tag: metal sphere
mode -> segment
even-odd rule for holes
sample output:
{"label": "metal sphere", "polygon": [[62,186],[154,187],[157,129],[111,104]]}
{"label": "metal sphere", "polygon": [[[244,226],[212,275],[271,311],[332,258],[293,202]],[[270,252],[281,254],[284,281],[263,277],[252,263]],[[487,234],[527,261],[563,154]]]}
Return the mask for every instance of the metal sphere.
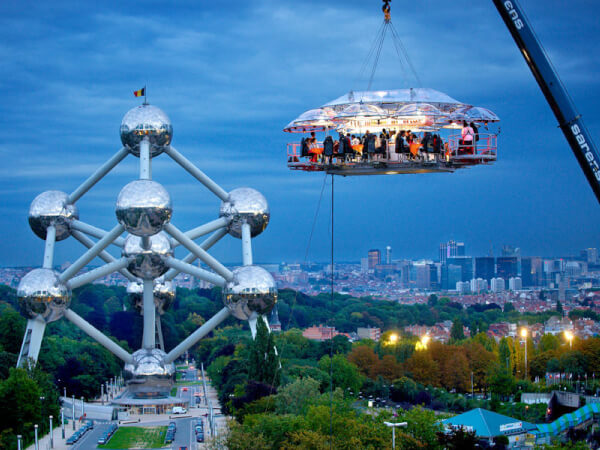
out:
{"label": "metal sphere", "polygon": [[125,364],[124,369],[124,378],[128,386],[129,391],[135,394],[147,396],[168,396],[175,381],[175,367],[173,363],[166,364],[164,360],[166,353],[156,347],[155,349],[140,349],[132,354],[133,362]]}
{"label": "metal sphere", "polygon": [[[162,315],[172,304],[175,298],[175,284],[171,281],[162,281],[162,278],[154,281],[153,293],[155,305],[159,314]],[[135,308],[143,315],[143,284],[139,282],[129,282],[127,286],[127,292]]]}
{"label": "metal sphere", "polygon": [[255,315],[268,314],[273,308],[277,301],[277,290],[275,281],[268,271],[258,266],[242,266],[233,271],[234,277],[233,281],[229,282],[223,290],[223,300],[225,305],[235,317],[241,320],[247,320]]}
{"label": "metal sphere", "polygon": [[41,318],[47,323],[55,321],[59,319],[63,316],[65,309],[69,308],[71,297],[71,291],[64,283],[60,282],[58,273],[50,269],[39,268],[33,270],[25,275],[21,280],[17,289],[17,293],[22,311],[30,319]]}
{"label": "metal sphere", "polygon": [[32,201],[29,211],[29,224],[36,235],[42,239],[46,239],[46,233],[48,226],[54,225],[56,229],[56,241],[63,240],[70,236],[70,224],[72,220],[79,218],[78,210],[76,206],[68,203],[68,194],[60,191],[51,190],[40,194]]}
{"label": "metal sphere", "polygon": [[165,147],[169,146],[172,138],[173,131],[171,122],[167,115],[159,108],[155,106],[147,104],[143,104],[128,111],[123,118],[120,128],[120,134],[123,145],[128,148],[131,153],[137,156],[140,156],[140,143],[144,138],[148,138],[150,145],[150,150],[153,157],[158,155],[163,152]]}
{"label": "metal sphere", "polygon": [[172,256],[173,254],[170,239],[162,232],[149,237],[150,241],[150,248],[146,249],[142,248],[142,238],[134,235],[128,235],[123,246],[122,256],[128,258],[133,258],[128,266],[128,270],[134,275],[144,279],[154,279],[166,273],[169,268],[163,261],[163,257]]}
{"label": "metal sphere", "polygon": [[135,180],[126,185],[120,192],[116,204],[116,215],[118,220],[125,228],[130,233],[137,236],[150,236],[155,234],[162,230],[165,225],[170,221],[172,213],[172,208],[170,195],[162,185],[154,181],[148,180]]}
{"label": "metal sphere", "polygon": [[244,187],[238,188],[230,192],[227,200],[222,203],[220,209],[220,217],[225,217],[230,219],[229,232],[234,237],[241,238],[242,234],[242,225],[245,221],[250,225],[251,235],[253,237],[257,236],[267,227],[270,217],[269,207],[266,199],[261,193],[251,188]]}

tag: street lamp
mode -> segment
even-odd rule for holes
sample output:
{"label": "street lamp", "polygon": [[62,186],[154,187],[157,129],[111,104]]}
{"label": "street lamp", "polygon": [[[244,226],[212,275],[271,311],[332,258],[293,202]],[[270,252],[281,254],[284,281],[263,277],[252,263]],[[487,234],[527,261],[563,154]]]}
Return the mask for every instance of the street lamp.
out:
{"label": "street lamp", "polygon": [[22,450],[22,435],[17,435],[17,438],[18,450]]}
{"label": "street lamp", "polygon": [[407,422],[394,423],[385,421],[387,422],[384,422],[385,425],[392,428],[393,433],[392,442],[392,449],[395,450],[395,428],[398,427],[405,427],[408,425]]}
{"label": "street lamp", "polygon": [[394,333],[391,333],[389,337],[389,343],[393,345],[394,345],[397,343],[399,336],[398,338],[398,334]]}
{"label": "street lamp", "polygon": [[43,431],[43,427],[44,421],[43,422],[44,410],[44,402],[45,398],[44,396],[40,396],[40,409],[42,429],[40,431],[44,432]]}
{"label": "street lamp", "polygon": [[38,435],[38,426],[36,423],[34,426],[34,432],[35,446],[35,450],[39,450]]}
{"label": "street lamp", "polygon": [[49,416],[50,442],[50,448],[52,449],[54,448],[53,429],[53,415],[51,415]]}
{"label": "street lamp", "polygon": [[522,338],[524,339],[524,343],[525,361],[525,379],[527,379],[528,373],[528,369],[527,364],[528,366],[527,349],[527,339],[528,333],[526,328],[522,328],[520,333]]}
{"label": "street lamp", "polygon": [[572,349],[572,342],[574,337],[573,333],[567,330],[564,332],[565,338],[569,341],[570,347],[571,351]]}

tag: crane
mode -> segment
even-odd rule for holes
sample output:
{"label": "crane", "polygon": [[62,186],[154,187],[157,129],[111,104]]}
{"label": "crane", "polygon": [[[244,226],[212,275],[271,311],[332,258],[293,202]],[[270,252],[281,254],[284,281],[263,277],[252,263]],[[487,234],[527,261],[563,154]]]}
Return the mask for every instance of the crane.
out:
{"label": "crane", "polygon": [[598,150],[593,142],[580,114],[576,110],[575,106],[529,22],[517,0],[492,0],[505,23],[542,91],[555,116],[562,131],[581,167],[598,201],[600,202],[600,160]]}

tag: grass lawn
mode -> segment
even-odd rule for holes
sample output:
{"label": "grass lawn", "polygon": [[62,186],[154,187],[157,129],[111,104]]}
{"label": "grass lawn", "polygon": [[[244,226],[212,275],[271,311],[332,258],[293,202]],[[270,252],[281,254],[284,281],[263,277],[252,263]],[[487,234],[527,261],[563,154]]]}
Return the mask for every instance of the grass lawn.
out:
{"label": "grass lawn", "polygon": [[98,445],[98,448],[111,449],[140,448],[159,448],[164,447],[164,440],[167,427],[165,426],[160,426],[156,427],[120,427],[115,433],[107,444],[102,445]]}

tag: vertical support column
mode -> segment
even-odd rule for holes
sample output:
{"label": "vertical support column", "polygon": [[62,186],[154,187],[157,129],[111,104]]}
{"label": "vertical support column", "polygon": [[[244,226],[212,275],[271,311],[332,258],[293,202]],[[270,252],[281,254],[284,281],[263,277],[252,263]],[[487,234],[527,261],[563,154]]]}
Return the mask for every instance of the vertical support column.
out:
{"label": "vertical support column", "polygon": [[155,332],[156,328],[155,321],[156,310],[154,300],[154,295],[153,291],[154,285],[152,279],[143,279],[143,311],[144,315],[143,324],[143,348],[148,349],[155,349]]}
{"label": "vertical support column", "polygon": [[17,367],[23,367],[29,358],[30,358],[37,362],[45,329],[46,323],[41,319],[28,319],[25,334],[18,359],[17,363]]}
{"label": "vertical support column", "polygon": [[251,241],[251,233],[250,226],[246,221],[242,225],[242,258],[244,266],[248,266],[253,264],[252,252]]}
{"label": "vertical support column", "polygon": [[56,233],[56,229],[54,225],[49,225],[46,230],[46,235],[44,255],[43,264],[43,268],[52,269],[53,266],[54,252]]}
{"label": "vertical support column", "polygon": [[145,137],[140,144],[140,154],[139,158],[140,162],[140,179],[145,180],[152,180],[151,166],[150,143],[147,137]]}
{"label": "vertical support column", "polygon": [[156,332],[158,340],[159,347],[163,352],[164,350],[164,341],[162,332],[162,328],[161,319],[159,315],[157,318],[156,316]]}

